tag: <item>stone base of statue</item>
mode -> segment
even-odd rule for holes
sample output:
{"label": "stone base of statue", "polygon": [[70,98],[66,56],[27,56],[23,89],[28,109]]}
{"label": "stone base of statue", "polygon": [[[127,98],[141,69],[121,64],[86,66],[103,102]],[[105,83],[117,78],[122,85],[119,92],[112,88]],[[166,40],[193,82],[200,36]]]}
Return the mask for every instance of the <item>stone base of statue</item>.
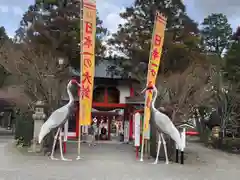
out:
{"label": "stone base of statue", "polygon": [[44,109],[45,105],[43,101],[37,101],[35,105],[35,112],[32,116],[34,121],[34,126],[33,139],[31,145],[31,146],[28,152],[31,152],[38,153],[42,151],[42,144],[39,144],[38,141],[38,136],[41,128],[44,122],[44,120],[46,117],[45,112],[44,114]]}
{"label": "stone base of statue", "polygon": [[32,142],[31,146],[28,150],[28,152],[41,153],[42,151],[42,145],[39,144],[37,140],[38,139],[33,139]]}

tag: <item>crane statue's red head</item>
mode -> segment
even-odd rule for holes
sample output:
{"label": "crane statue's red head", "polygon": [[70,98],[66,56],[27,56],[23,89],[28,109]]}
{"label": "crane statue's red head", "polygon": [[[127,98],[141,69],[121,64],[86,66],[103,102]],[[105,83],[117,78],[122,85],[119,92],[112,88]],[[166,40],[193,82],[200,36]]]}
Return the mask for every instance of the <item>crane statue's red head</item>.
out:
{"label": "crane statue's red head", "polygon": [[74,84],[78,85],[79,89],[81,87],[80,83],[77,83],[79,82],[75,79],[71,79],[68,84],[68,86],[70,86]]}

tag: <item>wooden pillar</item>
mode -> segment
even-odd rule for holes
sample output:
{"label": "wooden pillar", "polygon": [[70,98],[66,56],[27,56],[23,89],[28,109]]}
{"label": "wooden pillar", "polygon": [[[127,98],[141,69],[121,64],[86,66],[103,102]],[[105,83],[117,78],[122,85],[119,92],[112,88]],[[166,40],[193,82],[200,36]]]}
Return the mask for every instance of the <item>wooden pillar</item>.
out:
{"label": "wooden pillar", "polygon": [[157,144],[156,146],[157,140],[156,135],[157,133],[155,125],[151,122],[153,121],[150,121],[150,130],[151,134],[150,139],[150,155],[155,158],[156,156],[156,152]]}

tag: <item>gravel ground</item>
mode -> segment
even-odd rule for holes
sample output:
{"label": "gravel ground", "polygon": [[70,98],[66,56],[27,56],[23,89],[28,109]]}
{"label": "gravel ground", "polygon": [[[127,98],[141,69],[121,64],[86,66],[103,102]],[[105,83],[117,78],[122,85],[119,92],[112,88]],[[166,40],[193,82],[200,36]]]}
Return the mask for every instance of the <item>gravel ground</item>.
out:
{"label": "gravel ground", "polygon": [[[49,160],[47,156],[27,155],[18,151],[13,147],[11,138],[0,137],[0,154],[1,158],[0,169],[0,180],[80,180],[160,180],[158,179],[166,180],[218,180],[236,180],[240,174],[240,157],[234,155],[230,155],[219,151],[208,149],[197,143],[189,143],[186,152],[188,157],[184,165],[172,163],[166,166],[163,161],[156,165],[151,164],[154,160],[146,160],[143,162],[136,161],[134,152],[131,145],[119,144],[99,144],[95,147],[90,147],[86,144],[82,144],[82,151],[83,159],[79,161],[73,160],[72,162],[54,161]],[[67,158],[76,158],[76,144],[72,143],[68,145],[68,152],[66,155]]]}

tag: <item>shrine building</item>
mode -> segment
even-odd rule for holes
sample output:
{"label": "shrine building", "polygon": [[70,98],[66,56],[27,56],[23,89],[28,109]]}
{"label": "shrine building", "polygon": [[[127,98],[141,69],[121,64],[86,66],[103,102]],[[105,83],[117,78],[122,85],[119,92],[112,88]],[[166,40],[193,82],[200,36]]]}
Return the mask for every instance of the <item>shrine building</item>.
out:
{"label": "shrine building", "polygon": [[[128,141],[132,139],[133,135],[133,112],[138,109],[142,109],[144,106],[144,98],[141,96],[136,96],[135,88],[139,88],[140,82],[134,79],[129,76],[125,78],[118,76],[113,76],[108,73],[108,61],[103,59],[95,68],[94,88],[93,97],[92,114],[92,118],[97,121],[98,125],[99,125],[101,121],[105,125],[106,133],[103,139],[106,140],[111,140],[115,139],[120,132],[124,135],[124,141]],[[79,99],[77,95],[77,89],[74,93],[75,97],[75,105],[74,112],[69,120],[68,138],[76,139],[79,135],[78,127],[79,123],[78,115],[79,111]],[[79,72],[73,69],[70,69],[70,76],[71,76],[79,81]],[[66,92],[63,93],[62,100],[63,104],[67,104],[68,98]],[[86,127],[82,127],[82,132],[87,133]]]}

